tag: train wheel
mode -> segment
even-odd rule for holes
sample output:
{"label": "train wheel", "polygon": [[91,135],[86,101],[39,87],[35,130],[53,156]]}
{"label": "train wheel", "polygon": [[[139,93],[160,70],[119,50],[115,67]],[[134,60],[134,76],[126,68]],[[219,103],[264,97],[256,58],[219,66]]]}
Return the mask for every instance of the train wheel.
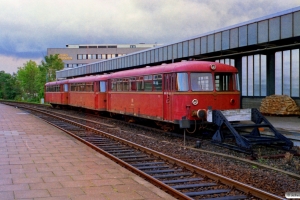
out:
{"label": "train wheel", "polygon": [[124,115],[124,120],[129,123],[134,123],[137,121],[133,118],[135,117],[125,116]]}
{"label": "train wheel", "polygon": [[158,126],[163,130],[166,132],[172,131],[176,129],[175,128],[173,124],[164,123],[162,122],[157,121],[155,122],[157,126]]}

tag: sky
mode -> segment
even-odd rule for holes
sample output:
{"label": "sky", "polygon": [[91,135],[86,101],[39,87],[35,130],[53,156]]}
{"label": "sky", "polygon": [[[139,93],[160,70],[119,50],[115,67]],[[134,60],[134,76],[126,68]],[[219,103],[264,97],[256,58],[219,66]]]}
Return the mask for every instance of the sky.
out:
{"label": "sky", "polygon": [[300,0],[178,0],[83,0],[0,0],[0,70],[9,73],[17,72],[18,67],[23,67],[29,60],[33,60],[39,65],[47,54],[47,48],[64,48],[68,44],[116,44],[149,43],[167,44],[226,27],[296,7],[300,6]]}

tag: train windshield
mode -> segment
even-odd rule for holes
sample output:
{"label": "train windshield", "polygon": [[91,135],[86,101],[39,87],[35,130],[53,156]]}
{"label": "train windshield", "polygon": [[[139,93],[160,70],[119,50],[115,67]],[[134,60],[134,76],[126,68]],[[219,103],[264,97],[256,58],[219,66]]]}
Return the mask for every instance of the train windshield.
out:
{"label": "train windshield", "polygon": [[239,90],[238,74],[228,73],[217,73],[213,75],[212,73],[205,73],[194,72],[190,73],[190,86],[189,83],[189,78],[188,73],[177,73],[177,78],[176,85],[177,91],[189,91],[189,90],[197,92],[202,91],[213,91],[215,86],[215,91],[220,91],[222,92]]}
{"label": "train windshield", "polygon": [[229,73],[218,73],[220,74],[215,74],[215,83],[216,91],[234,91],[236,86],[234,83],[234,79],[235,79],[233,74]]}
{"label": "train windshield", "polygon": [[177,90],[180,91],[187,91],[189,90],[188,79],[188,73],[177,73]]}
{"label": "train windshield", "polygon": [[212,73],[192,73],[190,74],[191,78],[191,90],[194,91],[213,91]]}

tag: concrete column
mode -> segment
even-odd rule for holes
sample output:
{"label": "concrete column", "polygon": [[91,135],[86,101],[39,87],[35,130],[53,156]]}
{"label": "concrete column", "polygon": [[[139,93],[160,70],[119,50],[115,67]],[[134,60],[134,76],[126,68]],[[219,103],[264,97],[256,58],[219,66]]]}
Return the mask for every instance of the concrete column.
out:
{"label": "concrete column", "polygon": [[241,101],[240,106],[242,109],[242,56],[238,56],[240,57],[236,57],[234,60],[235,60],[235,67],[237,68],[239,76],[240,90],[240,103]]}
{"label": "concrete column", "polygon": [[275,94],[275,52],[270,52],[266,55],[267,63],[267,96]]}

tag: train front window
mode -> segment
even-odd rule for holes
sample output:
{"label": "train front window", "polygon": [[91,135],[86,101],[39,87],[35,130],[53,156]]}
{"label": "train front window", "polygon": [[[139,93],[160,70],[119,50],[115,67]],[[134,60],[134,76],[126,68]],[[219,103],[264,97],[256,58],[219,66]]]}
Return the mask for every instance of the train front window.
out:
{"label": "train front window", "polygon": [[187,91],[189,90],[188,79],[188,74],[186,73],[177,73],[177,84],[176,84],[178,92],[179,91]]}
{"label": "train front window", "polygon": [[233,74],[223,73],[221,74],[215,74],[215,83],[216,91],[234,91],[235,87],[234,89],[235,85],[233,84],[234,82],[234,78]]}
{"label": "train front window", "polygon": [[191,87],[192,91],[213,91],[212,76],[212,74],[210,73],[191,73]]}

